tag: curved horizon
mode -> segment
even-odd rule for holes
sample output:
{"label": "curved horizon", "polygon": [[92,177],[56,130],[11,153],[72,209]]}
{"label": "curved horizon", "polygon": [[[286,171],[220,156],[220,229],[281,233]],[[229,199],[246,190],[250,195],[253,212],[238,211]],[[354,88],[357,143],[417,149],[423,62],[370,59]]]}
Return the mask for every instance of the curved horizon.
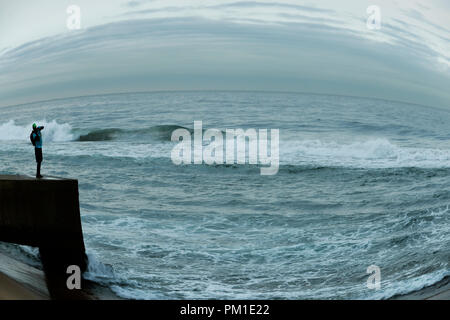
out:
{"label": "curved horizon", "polygon": [[[338,4],[327,0],[315,2],[289,0],[277,1],[242,1],[220,0],[201,3],[194,1],[98,1],[94,5],[85,0],[77,1],[81,11],[81,30],[68,30],[66,24],[68,2],[50,1],[45,7],[20,1],[2,4],[0,30],[0,105],[8,106],[44,100],[119,92],[241,90],[245,91],[304,92],[348,96],[367,97],[446,108],[450,108],[450,94],[447,89],[450,85],[450,28],[445,17],[450,11],[450,6],[441,0],[431,1],[424,6],[417,1],[400,1],[397,5],[384,1],[378,1],[381,12],[381,30],[369,30],[366,25],[368,2],[349,0]],[[32,30],[26,27],[32,15],[40,19],[41,24]]]}
{"label": "curved horizon", "polygon": [[39,103],[81,98],[86,98],[98,96],[120,95],[127,94],[146,94],[169,93],[179,93],[184,92],[193,93],[198,92],[202,93],[209,92],[221,92],[253,93],[264,93],[287,94],[307,95],[328,96],[333,96],[351,98],[360,99],[377,100],[389,102],[399,103],[437,109],[446,111],[450,111],[450,109],[429,105],[398,100],[380,98],[374,97],[350,95],[339,94],[323,93],[311,92],[289,91],[265,90],[233,90],[211,89],[208,90],[196,89],[190,90],[166,90],[144,91],[131,91],[102,93],[73,96],[69,96],[39,100],[29,101],[17,104],[9,105],[0,105],[0,108],[5,108]]}

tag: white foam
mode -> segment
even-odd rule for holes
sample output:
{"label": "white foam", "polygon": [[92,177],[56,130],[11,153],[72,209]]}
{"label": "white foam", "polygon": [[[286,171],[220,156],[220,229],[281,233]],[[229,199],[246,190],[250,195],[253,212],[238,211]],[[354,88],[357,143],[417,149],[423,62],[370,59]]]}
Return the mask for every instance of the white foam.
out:
{"label": "white foam", "polygon": [[362,141],[358,141],[347,143],[328,141],[314,140],[292,141],[283,141],[280,150],[280,160],[281,164],[308,164],[326,166],[368,168],[420,167],[423,168],[435,168],[450,167],[450,150],[424,147],[406,147],[400,146],[384,138],[375,138]]}
{"label": "white foam", "polygon": [[101,143],[95,142],[81,142],[60,144],[56,144],[46,147],[46,153],[54,154],[64,156],[100,156],[112,158],[130,158],[139,160],[151,158],[169,158],[172,147],[170,144],[158,143],[154,144],[144,143],[132,144],[125,142],[108,142],[102,141]]}
{"label": "white foam", "polygon": [[[72,128],[70,124],[66,123],[59,124],[55,119],[50,122],[45,120],[35,121],[40,126],[44,126],[45,128],[42,132],[43,138],[45,143],[50,142],[59,142],[72,141],[77,137],[72,133]],[[5,141],[29,141],[29,135],[32,130],[32,123],[22,126],[16,124],[14,120],[9,121],[0,125],[0,140]]]}
{"label": "white foam", "polygon": [[91,253],[87,253],[88,260],[88,264],[87,269],[83,276],[87,279],[93,281],[101,282],[106,279],[113,280],[115,277],[114,271],[112,267],[104,264],[99,261],[95,255]]}
{"label": "white foam", "polygon": [[[363,168],[388,168],[407,167],[430,168],[450,168],[450,149],[442,148],[437,148],[433,145],[403,146],[384,138],[372,138],[364,140],[360,138],[351,141],[335,141],[319,139],[299,140],[281,140],[280,145],[280,165],[306,165]],[[66,123],[59,123],[55,120],[49,121],[37,121],[38,125],[44,125],[43,138],[46,145],[46,153],[67,156],[103,156],[115,158],[127,157],[137,159],[142,159],[156,157],[165,157],[170,158],[173,143],[154,143],[144,142],[132,144],[118,141],[98,142],[93,141],[70,144],[64,143],[78,140],[78,135],[74,133],[70,124]],[[22,150],[26,146],[15,143],[17,141],[28,142],[31,129],[31,123],[23,126],[16,124],[14,119],[0,125],[0,140],[12,142],[3,146],[3,150]]]}
{"label": "white foam", "polygon": [[441,281],[446,277],[450,275],[450,272],[446,270],[439,270],[429,274],[425,274],[411,279],[396,281],[395,282],[382,284],[385,288],[375,293],[371,296],[370,296],[365,299],[387,299],[397,295],[402,295],[411,293],[422,289],[426,287],[431,286]]}

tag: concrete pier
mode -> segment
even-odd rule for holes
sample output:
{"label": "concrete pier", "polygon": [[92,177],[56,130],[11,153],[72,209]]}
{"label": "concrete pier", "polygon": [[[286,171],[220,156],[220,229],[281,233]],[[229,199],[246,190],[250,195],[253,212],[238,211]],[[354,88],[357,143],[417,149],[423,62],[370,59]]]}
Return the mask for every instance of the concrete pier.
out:
{"label": "concrete pier", "polygon": [[36,179],[32,177],[7,175],[9,176],[0,176],[0,241],[39,247],[41,258],[44,268],[50,293],[55,298],[69,298],[74,297],[79,298],[79,294],[66,289],[67,267],[71,265],[78,265],[83,272],[86,268],[87,262],[80,216],[78,186],[78,180],[53,177],[46,177],[42,179]]}

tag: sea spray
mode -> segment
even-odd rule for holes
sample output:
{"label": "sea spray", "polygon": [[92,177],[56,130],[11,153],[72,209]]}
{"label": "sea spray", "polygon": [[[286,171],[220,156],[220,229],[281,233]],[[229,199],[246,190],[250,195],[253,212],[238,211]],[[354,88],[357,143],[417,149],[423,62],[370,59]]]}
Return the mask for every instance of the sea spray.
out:
{"label": "sea spray", "polygon": [[[74,140],[75,136],[72,132],[72,128],[70,124],[66,123],[61,124],[54,120],[48,122],[45,120],[39,120],[34,122],[40,126],[44,126],[45,128],[42,132],[44,143],[53,142],[63,142],[70,141]],[[17,125],[14,120],[10,120],[5,123],[0,125],[0,140],[5,141],[28,141],[30,132],[32,131],[32,122],[27,125]]]}

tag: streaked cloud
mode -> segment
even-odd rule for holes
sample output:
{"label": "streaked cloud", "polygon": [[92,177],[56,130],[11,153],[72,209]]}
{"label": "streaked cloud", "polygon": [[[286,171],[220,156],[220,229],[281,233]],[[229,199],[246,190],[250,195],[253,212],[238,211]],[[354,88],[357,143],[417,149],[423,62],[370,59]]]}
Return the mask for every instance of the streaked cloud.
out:
{"label": "streaked cloud", "polygon": [[[413,1],[400,1],[397,5],[381,0],[382,18],[382,30],[376,31],[366,29],[366,1],[343,1],[338,4],[334,1],[197,1],[189,0],[139,1],[109,2],[115,7],[93,17],[102,16],[98,21],[93,18],[82,31],[52,33],[0,51],[0,89],[1,105],[54,97],[102,92],[156,90],[199,89],[233,89],[306,91],[379,97],[449,107],[450,96],[446,89],[450,84],[450,46],[448,25],[440,23],[445,5],[437,1],[429,1],[425,6]],[[82,11],[90,10],[87,1]]]}

